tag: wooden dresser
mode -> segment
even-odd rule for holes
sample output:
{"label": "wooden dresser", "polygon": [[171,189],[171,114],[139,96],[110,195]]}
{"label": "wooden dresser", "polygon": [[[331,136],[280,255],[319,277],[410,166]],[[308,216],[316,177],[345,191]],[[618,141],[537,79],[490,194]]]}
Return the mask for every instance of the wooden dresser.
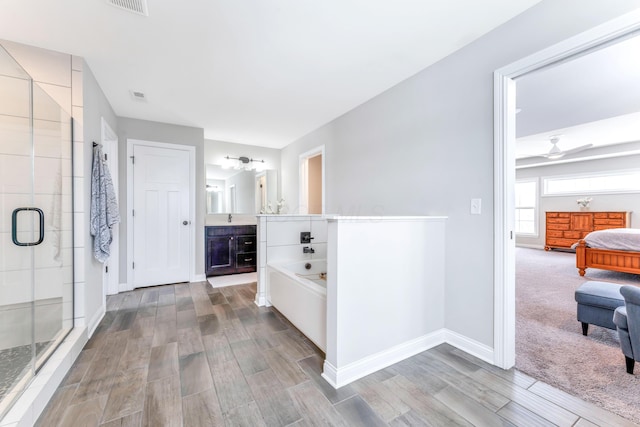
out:
{"label": "wooden dresser", "polygon": [[546,221],[545,250],[549,250],[555,248],[570,249],[571,246],[591,231],[615,228],[626,228],[630,227],[630,212],[599,212],[582,211],[578,212],[546,212]]}

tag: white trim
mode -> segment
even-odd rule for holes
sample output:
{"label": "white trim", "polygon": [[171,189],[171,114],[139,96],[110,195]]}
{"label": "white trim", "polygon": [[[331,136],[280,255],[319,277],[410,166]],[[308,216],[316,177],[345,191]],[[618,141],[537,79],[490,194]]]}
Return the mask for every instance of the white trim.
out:
{"label": "white trim", "polygon": [[133,198],[133,165],[130,160],[133,155],[133,149],[135,145],[142,146],[171,149],[189,152],[189,165],[190,187],[189,191],[190,209],[189,217],[190,225],[189,262],[190,266],[189,277],[190,282],[201,281],[195,279],[200,276],[196,268],[195,250],[196,208],[195,209],[196,197],[195,193],[196,187],[195,146],[141,140],[131,139],[127,139],[127,215],[127,281],[126,290],[133,290],[133,270],[132,266],[133,258],[133,218],[132,214]]}
{"label": "white trim", "polygon": [[325,206],[326,203],[325,198],[325,191],[326,187],[325,180],[326,173],[325,172],[325,163],[326,159],[325,152],[325,146],[324,144],[299,155],[299,214],[308,215],[308,159],[320,155],[322,156],[321,170],[322,174],[322,214],[326,213]]}
{"label": "white trim", "polygon": [[509,210],[515,178],[515,158],[513,154],[515,142],[514,130],[515,124],[515,78],[557,62],[567,60],[574,56],[586,54],[590,50],[619,38],[631,36],[633,32],[640,30],[640,10],[636,10],[593,28],[495,71],[494,78],[494,252],[494,364],[505,369],[512,367],[515,363],[515,247],[509,237],[513,226],[514,212]]}
{"label": "white trim", "polygon": [[[554,175],[549,175],[540,177],[541,181],[541,197],[557,197],[581,195],[604,194],[617,194],[638,193],[640,192],[640,188],[616,190],[611,189],[587,190],[586,189],[577,191],[559,192],[552,193],[548,191],[547,187],[548,181],[556,181],[577,179],[586,178],[590,179],[597,177],[619,177],[625,175],[640,175],[640,169],[636,168],[634,169],[619,169],[602,172],[581,173]],[[637,181],[632,178],[628,180],[632,182]]]}
{"label": "white trim", "polygon": [[205,274],[197,274],[193,276],[190,281],[193,282],[199,282],[206,281],[207,279]]}
{"label": "white trim", "polygon": [[325,360],[324,363],[322,377],[333,387],[337,389],[365,376],[422,352],[441,344],[445,342],[445,338],[446,334],[444,329],[439,330],[407,342],[398,345],[386,350],[351,363],[339,369],[335,368],[332,364]]}
{"label": "white trim", "polygon": [[[119,247],[120,243],[119,234],[119,223],[113,226],[113,240],[110,249],[110,256],[107,262],[109,269],[108,275],[103,271],[103,303],[106,307],[106,295],[113,295],[118,293],[123,290],[119,286]],[[117,135],[109,125],[105,118],[101,116],[101,142],[103,146],[103,150],[108,156],[109,168],[116,193],[116,200],[120,201],[119,192],[119,167],[118,144],[118,139]],[[107,279],[105,284],[105,278]]]}
{"label": "white trim", "polygon": [[561,164],[567,164],[571,163],[613,158],[622,157],[640,154],[640,150],[630,150],[626,151],[622,151],[614,153],[595,155],[583,156],[573,159],[563,159],[555,161],[542,161],[535,163],[528,163],[524,164],[516,165],[516,169],[523,169],[541,167],[556,165]]}
{"label": "white trim", "polygon": [[90,338],[93,334],[100,323],[101,321],[104,317],[106,313],[106,306],[101,306],[91,318],[88,323],[87,327],[88,333],[88,337]]}
{"label": "white trim", "polygon": [[494,359],[494,351],[491,347],[469,338],[458,333],[447,329],[444,329],[445,342],[479,359],[491,364]]}
{"label": "white trim", "polygon": [[516,248],[520,247],[521,248],[526,248],[543,250],[544,249],[544,245],[528,244],[516,243]]}

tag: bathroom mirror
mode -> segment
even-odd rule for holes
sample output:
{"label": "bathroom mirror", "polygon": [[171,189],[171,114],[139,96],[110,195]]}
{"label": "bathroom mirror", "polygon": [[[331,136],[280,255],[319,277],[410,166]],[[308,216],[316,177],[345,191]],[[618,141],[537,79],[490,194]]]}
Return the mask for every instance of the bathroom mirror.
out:
{"label": "bathroom mirror", "polygon": [[277,200],[277,170],[268,170],[259,172],[233,169],[226,169],[219,165],[206,164],[206,214],[255,214],[260,213],[261,209],[265,209],[270,201],[275,207]]}

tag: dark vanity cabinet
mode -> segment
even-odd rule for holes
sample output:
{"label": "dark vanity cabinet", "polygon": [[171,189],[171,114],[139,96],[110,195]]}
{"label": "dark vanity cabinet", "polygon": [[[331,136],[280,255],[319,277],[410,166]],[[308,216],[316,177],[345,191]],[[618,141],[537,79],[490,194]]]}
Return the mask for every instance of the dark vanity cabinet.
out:
{"label": "dark vanity cabinet", "polygon": [[244,225],[242,226],[209,226],[205,227],[205,260],[206,276],[211,276],[252,272],[256,272],[257,250],[256,225]]}

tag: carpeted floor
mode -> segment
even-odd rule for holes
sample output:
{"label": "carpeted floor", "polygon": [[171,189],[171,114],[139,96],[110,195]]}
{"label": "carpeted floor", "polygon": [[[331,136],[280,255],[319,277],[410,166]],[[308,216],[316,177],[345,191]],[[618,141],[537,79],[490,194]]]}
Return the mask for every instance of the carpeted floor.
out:
{"label": "carpeted floor", "polygon": [[636,367],[636,375],[626,374],[624,358],[620,350],[616,331],[590,325],[588,337],[582,335],[580,323],[576,319],[576,305],[573,292],[586,280],[595,280],[640,286],[640,275],[636,275],[588,269],[585,277],[580,277],[575,266],[575,253],[517,248],[516,253],[516,369],[640,424],[640,367]]}

